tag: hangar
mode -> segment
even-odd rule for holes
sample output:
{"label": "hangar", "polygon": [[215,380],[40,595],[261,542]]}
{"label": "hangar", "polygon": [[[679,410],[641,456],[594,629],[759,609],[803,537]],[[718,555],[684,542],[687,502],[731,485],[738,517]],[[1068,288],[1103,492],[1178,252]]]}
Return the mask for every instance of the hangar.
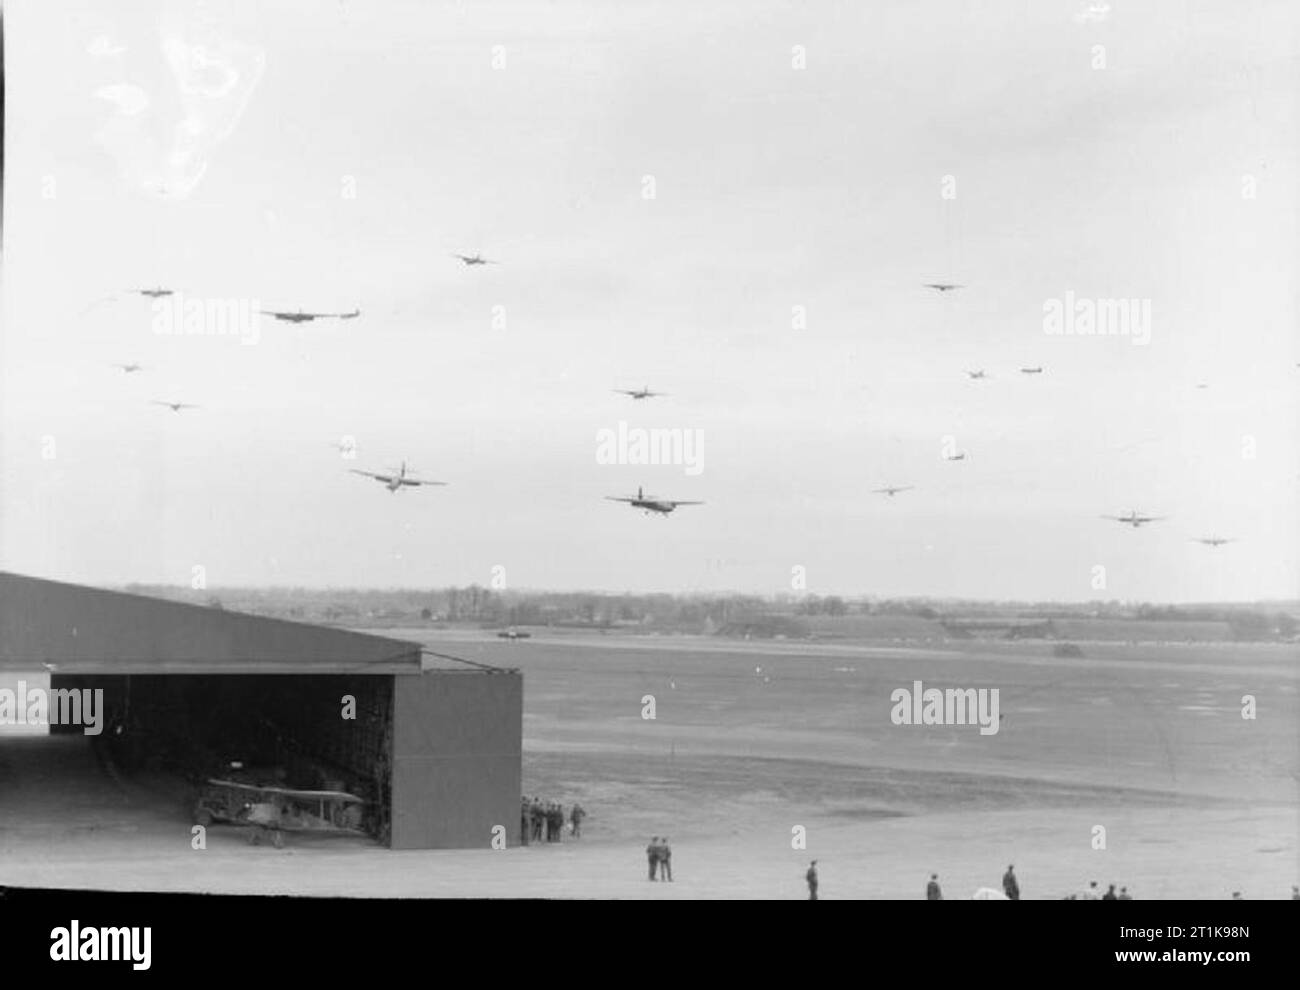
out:
{"label": "hangar", "polygon": [[[497,825],[513,835],[521,794],[522,676],[517,670],[428,656],[419,643],[0,572],[0,674],[48,674],[50,690],[103,690],[103,728],[92,744],[101,747],[124,775],[142,769],[169,771],[196,781],[236,761],[280,767],[286,787],[346,789],[366,799],[363,830],[393,849],[488,848]],[[51,726],[51,733],[84,731],[80,726]]]}

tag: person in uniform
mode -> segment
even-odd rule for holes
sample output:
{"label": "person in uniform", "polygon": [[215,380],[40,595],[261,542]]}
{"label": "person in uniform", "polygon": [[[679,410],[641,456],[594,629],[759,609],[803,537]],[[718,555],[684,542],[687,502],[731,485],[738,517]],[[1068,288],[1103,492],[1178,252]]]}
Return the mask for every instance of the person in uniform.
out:
{"label": "person in uniform", "polygon": [[585,811],[579,804],[575,803],[571,810],[570,819],[574,838],[580,838],[581,834],[581,822],[586,815]]}
{"label": "person in uniform", "polygon": [[1118,899],[1125,900],[1133,900],[1132,895],[1127,892],[1127,886],[1122,886],[1118,895]]}
{"label": "person in uniform", "polygon": [[649,873],[649,880],[653,881],[657,880],[656,873],[659,861],[659,837],[654,836],[646,849]]}
{"label": "person in uniform", "polygon": [[1012,900],[1016,900],[1020,899],[1020,892],[1017,879],[1014,874],[1014,869],[1013,865],[1009,865],[1002,879],[1004,892],[1008,899]]}
{"label": "person in uniform", "polygon": [[1101,899],[1106,900],[1117,900],[1118,898],[1116,893],[1115,884],[1111,883],[1106,893],[1102,895]]}
{"label": "person in uniform", "polygon": [[818,876],[816,868],[817,860],[812,860],[806,875],[806,879],[809,891],[809,899],[814,900],[818,899]]}
{"label": "person in uniform", "polygon": [[668,837],[662,837],[660,842],[659,851],[659,862],[660,878],[669,882],[673,881],[671,865],[671,849],[669,844]]}
{"label": "person in uniform", "polygon": [[937,878],[937,874],[932,874],[927,886],[926,895],[928,900],[942,900],[942,893]]}
{"label": "person in uniform", "polygon": [[530,809],[530,816],[532,825],[533,839],[538,842],[542,841],[543,835],[543,807],[539,798],[534,797]]}
{"label": "person in uniform", "polygon": [[528,798],[525,796],[521,798],[521,845],[527,846],[529,842],[531,827],[529,817],[529,805]]}

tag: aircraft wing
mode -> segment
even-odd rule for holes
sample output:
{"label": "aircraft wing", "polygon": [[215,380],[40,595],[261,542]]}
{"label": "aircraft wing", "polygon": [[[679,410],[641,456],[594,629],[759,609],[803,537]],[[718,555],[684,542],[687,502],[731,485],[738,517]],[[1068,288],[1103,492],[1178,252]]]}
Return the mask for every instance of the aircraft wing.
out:
{"label": "aircraft wing", "polygon": [[328,790],[311,790],[297,789],[274,786],[259,786],[221,779],[211,778],[207,782],[212,785],[232,788],[262,794],[274,794],[289,797],[312,800],[338,800],[357,803],[365,803],[365,799],[347,792]]}
{"label": "aircraft wing", "polygon": [[355,473],[364,476],[387,482],[392,480],[392,476],[387,476],[372,472],[356,469],[349,469],[350,473]]}
{"label": "aircraft wing", "polygon": [[605,496],[604,498],[607,500],[630,503],[637,501],[637,499],[626,497],[619,497]]}
{"label": "aircraft wing", "polygon": [[669,504],[676,506],[705,504],[703,501],[691,501],[667,500]]}
{"label": "aircraft wing", "polygon": [[417,479],[407,477],[403,477],[400,482],[404,485],[415,486],[446,486],[448,483],[437,481]]}

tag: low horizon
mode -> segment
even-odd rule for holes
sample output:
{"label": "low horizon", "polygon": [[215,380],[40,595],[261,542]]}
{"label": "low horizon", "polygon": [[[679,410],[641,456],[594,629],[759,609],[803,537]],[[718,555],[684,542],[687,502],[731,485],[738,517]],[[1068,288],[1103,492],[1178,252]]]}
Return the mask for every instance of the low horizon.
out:
{"label": "low horizon", "polygon": [[[169,590],[195,594],[217,595],[222,592],[305,592],[321,594],[426,594],[477,587],[503,597],[537,595],[582,595],[616,597],[727,598],[751,598],[780,603],[837,598],[847,602],[912,602],[1018,606],[1077,606],[1098,605],[1179,607],[1258,606],[1300,608],[1300,598],[1229,599],[1170,601],[1151,599],[1092,598],[1082,599],[985,598],[965,596],[903,595],[881,593],[825,593],[763,592],[724,589],[686,590],[615,590],[584,588],[541,588],[537,587],[495,588],[482,584],[445,584],[378,586],[282,584],[243,584],[215,585],[199,588],[177,583],[129,581],[122,583],[104,583],[90,586],[130,593],[134,588]],[[33,574],[26,576],[58,582],[62,579]]]}

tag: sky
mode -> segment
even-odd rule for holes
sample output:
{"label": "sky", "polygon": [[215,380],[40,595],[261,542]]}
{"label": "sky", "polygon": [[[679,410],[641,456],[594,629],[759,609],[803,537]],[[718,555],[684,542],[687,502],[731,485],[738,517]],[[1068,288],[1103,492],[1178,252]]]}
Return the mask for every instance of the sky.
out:
{"label": "sky", "polygon": [[[1296,598],[1297,588],[1297,111],[1300,9],[1288,0],[1143,5],[1061,2],[442,3],[417,0],[186,3],[20,0],[6,4],[7,133],[0,387],[0,568],[75,582],[400,587],[475,583],[520,588],[1196,601]],[[155,286],[253,309],[363,314],[296,325],[263,317],[240,333],[162,333],[151,299],[129,290]],[[1150,336],[1048,334],[1044,307],[1071,299],[1146,301]],[[607,463],[598,437],[625,428],[692,431],[699,463]],[[445,486],[390,493],[350,468],[381,472],[400,463]],[[703,503],[660,518],[605,499],[637,490]],[[1133,510],[1167,518],[1137,530],[1100,517]],[[645,386],[668,394],[639,402],[612,390]],[[452,254],[482,254],[498,264],[467,267]],[[1193,540],[1213,534],[1237,540],[1215,550]],[[871,491],[886,484],[914,486],[892,498]],[[197,403],[176,414],[154,400]]]}

